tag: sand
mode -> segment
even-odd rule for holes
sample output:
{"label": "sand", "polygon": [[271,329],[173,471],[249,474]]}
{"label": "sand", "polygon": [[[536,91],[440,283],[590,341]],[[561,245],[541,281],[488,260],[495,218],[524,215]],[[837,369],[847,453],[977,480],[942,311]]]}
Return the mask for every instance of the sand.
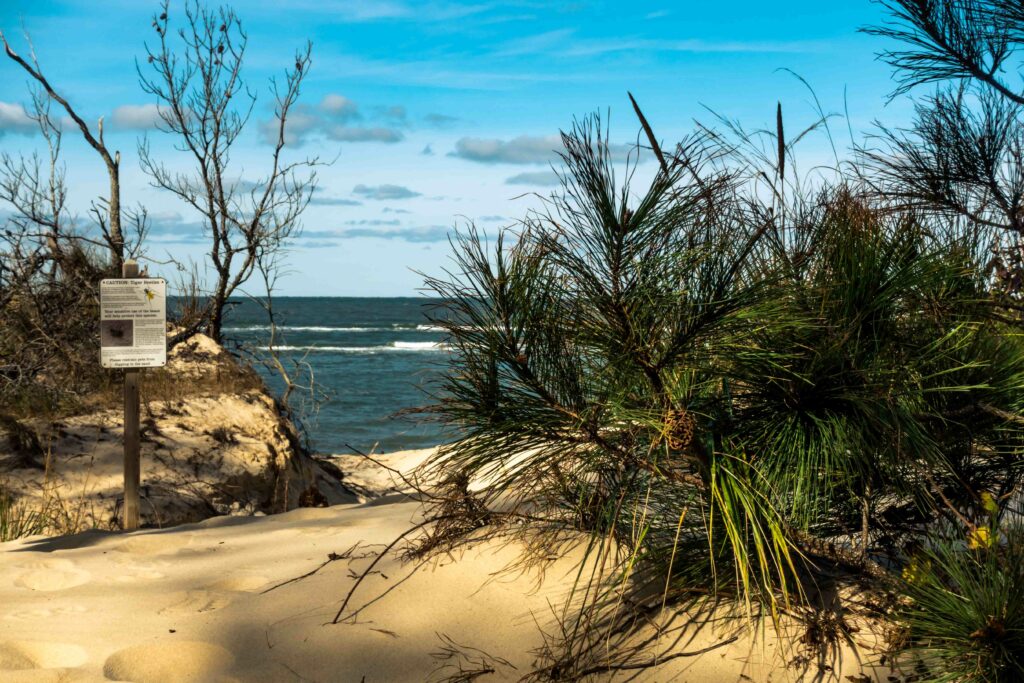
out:
{"label": "sand", "polygon": [[[522,551],[515,543],[488,541],[452,556],[445,555],[417,569],[389,555],[358,590],[350,607],[366,606],[354,620],[330,624],[357,571],[367,566],[379,548],[420,520],[420,503],[407,499],[389,474],[343,456],[335,461],[345,469],[358,469],[365,492],[389,493],[362,503],[300,509],[262,517],[222,516],[175,528],[127,533],[96,531],[56,538],[35,537],[0,545],[0,681],[132,681],[136,683],[328,681],[403,682],[442,681],[472,661],[443,659],[446,643],[473,648],[508,662],[493,664],[494,672],[474,680],[516,680],[536,668],[535,651],[556,628],[552,606],[561,605],[574,577],[580,550],[551,558],[544,574],[508,570]],[[698,657],[678,659],[635,677],[600,675],[588,680],[725,681],[846,680],[862,673],[857,653],[847,647],[833,672],[786,667],[771,636],[757,643],[747,637]],[[691,650],[714,645],[725,636],[707,626],[683,646]],[[425,458],[427,451],[382,456],[388,463],[406,467]],[[315,575],[267,590],[317,568],[334,552],[349,558],[330,562]]]}
{"label": "sand", "polygon": [[[312,457],[296,447],[288,424],[280,418],[272,398],[250,380],[232,358],[209,338],[199,334],[171,351],[165,374],[143,375],[141,459],[142,463],[140,514],[143,525],[160,527],[198,521],[217,514],[248,514],[278,512],[301,505],[306,497],[322,503],[348,503],[360,500]],[[16,500],[30,509],[46,508],[60,523],[57,533],[90,528],[117,529],[123,493],[123,411],[106,407],[54,421],[26,420],[23,424],[37,434],[41,450],[36,468],[0,452],[0,483]],[[163,393],[176,397],[149,401],[149,390],[163,382]],[[215,388],[224,392],[210,396],[195,387]]]}

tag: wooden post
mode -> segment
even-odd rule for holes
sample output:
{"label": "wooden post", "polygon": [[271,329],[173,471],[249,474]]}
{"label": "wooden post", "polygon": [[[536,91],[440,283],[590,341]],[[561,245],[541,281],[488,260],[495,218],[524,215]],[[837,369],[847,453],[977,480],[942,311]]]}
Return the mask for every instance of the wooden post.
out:
{"label": "wooden post", "polygon": [[[139,427],[140,409],[139,386],[139,369],[126,369],[124,375],[124,484],[123,529],[128,532],[139,528],[140,474],[140,442]],[[139,277],[139,268],[137,262],[130,260],[123,262],[122,277],[126,279]]]}

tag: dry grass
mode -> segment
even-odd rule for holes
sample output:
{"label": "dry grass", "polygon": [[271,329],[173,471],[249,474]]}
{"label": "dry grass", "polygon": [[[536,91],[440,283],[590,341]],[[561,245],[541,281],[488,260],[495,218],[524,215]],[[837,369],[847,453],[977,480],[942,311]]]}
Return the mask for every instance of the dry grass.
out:
{"label": "dry grass", "polygon": [[[185,373],[173,368],[155,368],[143,370],[140,385],[142,403],[159,402],[170,406],[194,398],[244,394],[253,391],[265,391],[264,383],[254,369],[240,365],[236,360],[226,355],[222,357],[196,366],[196,371]],[[111,381],[83,399],[79,414],[100,410],[119,408],[122,404],[122,386],[119,376],[114,376]]]}
{"label": "dry grass", "polygon": [[45,517],[41,510],[14,500],[0,483],[0,542],[5,542],[28,536],[44,533],[45,527]]}
{"label": "dry grass", "polygon": [[5,483],[0,479],[0,543],[36,535],[58,536],[78,533],[90,529],[97,528],[95,512],[84,495],[65,497],[58,486],[47,476],[41,485],[37,496],[26,497],[16,500],[7,490]]}

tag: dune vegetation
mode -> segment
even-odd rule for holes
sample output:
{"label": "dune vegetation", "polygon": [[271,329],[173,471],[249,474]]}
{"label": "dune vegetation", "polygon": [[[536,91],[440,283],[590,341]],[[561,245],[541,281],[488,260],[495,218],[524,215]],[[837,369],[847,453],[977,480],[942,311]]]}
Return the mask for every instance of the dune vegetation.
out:
{"label": "dune vegetation", "polygon": [[690,138],[664,149],[637,107],[649,143],[635,153],[655,154],[661,168],[648,185],[634,186],[635,159],[617,174],[609,140],[597,117],[585,118],[563,134],[562,187],[545,206],[491,241],[471,227],[454,242],[455,267],[428,286],[448,302],[433,313],[455,349],[431,414],[461,430],[462,438],[442,448],[433,464],[451,485],[482,478],[490,483],[469,504],[439,506],[438,523],[451,547],[487,526],[540,535],[554,545],[571,532],[584,532],[588,559],[600,570],[582,572],[565,607],[563,635],[550,649],[548,674],[573,679],[610,660],[639,669],[673,653],[642,637],[667,612],[719,611],[725,599],[736,619],[775,624],[794,617],[806,626],[801,643],[828,650],[856,630],[844,618],[866,610],[893,620],[890,659],[921,680],[1010,681],[1024,678],[1024,626],[1019,571],[1024,346],[1019,315],[1023,96],[993,71],[1012,56],[1024,31],[1024,16],[1012,2],[907,2],[889,4],[895,22],[873,31],[902,41],[906,50],[887,53],[903,89],[939,82],[938,94],[921,99],[910,131],[886,131],[834,168],[798,175],[796,146],[786,140],[781,105],[775,129],[752,134],[727,125],[724,133],[702,127]]}

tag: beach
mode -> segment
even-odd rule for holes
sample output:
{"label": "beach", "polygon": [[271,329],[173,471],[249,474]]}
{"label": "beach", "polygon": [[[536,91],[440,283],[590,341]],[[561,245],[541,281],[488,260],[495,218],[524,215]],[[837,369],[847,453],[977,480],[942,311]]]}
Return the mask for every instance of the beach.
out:
{"label": "beach", "polygon": [[[93,531],[57,538],[36,537],[0,544],[0,681],[130,681],[138,683],[322,681],[411,682],[451,680],[461,671],[490,669],[483,680],[519,680],[535,669],[546,638],[555,635],[563,602],[577,576],[581,547],[527,570],[518,567],[523,548],[517,542],[493,539],[419,563],[388,554],[356,591],[340,623],[331,623],[356,577],[383,547],[422,519],[422,503],[410,499],[395,475],[368,462],[354,468],[365,492],[378,494],[366,502],[297,510],[268,516],[219,516],[194,524],[129,533]],[[786,665],[787,655],[768,629],[761,638],[747,633],[727,646],[720,646],[734,631],[712,625],[681,631],[680,651],[711,649],[701,656],[680,658],[648,670],[599,673],[585,680],[722,681],[847,680],[864,674],[858,656],[866,660],[875,655],[844,647],[833,671]],[[423,450],[382,456],[381,462],[410,468],[431,453]],[[861,632],[858,639],[870,644],[871,633]],[[340,463],[348,467],[357,464],[349,456]]]}
{"label": "beach", "polygon": [[1022,683],[1024,670],[1024,3],[1007,0],[863,0],[851,3],[670,3],[425,1],[236,3],[0,0],[0,344],[0,683],[602,683]]}
{"label": "beach", "polygon": [[[556,544],[518,533],[515,528],[483,529],[460,542],[422,555],[411,551],[422,538],[419,525],[438,511],[430,506],[436,471],[425,469],[437,452],[436,447],[366,455],[310,453],[300,449],[266,393],[211,339],[199,335],[173,350],[167,370],[148,378],[163,399],[147,401],[143,461],[142,531],[121,532],[117,519],[121,489],[122,429],[117,411],[108,409],[64,419],[58,424],[28,423],[40,436],[39,467],[9,460],[4,480],[25,510],[40,509],[66,525],[0,545],[0,681],[169,683],[313,681],[399,682],[542,679],[581,595],[581,576],[602,576],[587,553],[588,534],[571,533]],[[599,670],[577,680],[716,681],[842,680],[871,673],[878,660],[882,624],[863,621],[849,623],[858,638],[832,646],[820,662],[801,643],[807,624],[779,624],[790,637],[780,641],[771,623],[737,618],[737,604],[727,598],[723,608],[699,614],[669,609],[656,620],[665,633],[624,661],[625,640],[613,657],[596,656],[585,667]],[[467,482],[467,491],[484,492],[492,484],[491,478]],[[651,660],[652,652],[671,653],[670,661]],[[632,637],[641,641],[655,632],[641,629]],[[878,681],[892,673],[881,666]]]}

